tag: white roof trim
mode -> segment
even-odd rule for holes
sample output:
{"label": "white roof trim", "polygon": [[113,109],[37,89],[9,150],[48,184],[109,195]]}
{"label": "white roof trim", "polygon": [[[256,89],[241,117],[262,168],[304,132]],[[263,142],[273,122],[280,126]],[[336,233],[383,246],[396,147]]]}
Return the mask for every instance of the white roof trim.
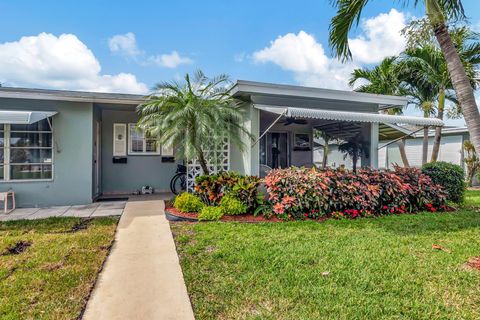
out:
{"label": "white roof trim", "polygon": [[145,101],[145,97],[141,95],[112,93],[89,92],[61,90],[41,89],[23,88],[7,87],[0,87],[0,98],[25,99],[43,100],[52,101],[86,102],[95,103],[129,104],[137,105],[142,103]]}
{"label": "white roof trim", "polygon": [[25,111],[11,110],[13,111],[7,110],[0,110],[0,124],[32,124],[42,120],[49,117],[53,116],[58,113],[54,111]]}
{"label": "white roof trim", "polygon": [[275,107],[262,105],[254,105],[255,108],[269,112],[280,114],[286,111],[286,116],[289,117],[313,119],[333,120],[337,121],[358,122],[380,123],[399,124],[410,124],[422,126],[442,126],[445,124],[440,119],[432,118],[427,118],[407,116],[390,115],[384,114],[355,112],[337,111],[314,108],[279,107]]}
{"label": "white roof trim", "polygon": [[366,103],[377,104],[381,108],[386,108],[398,106],[406,106],[409,98],[401,96],[382,95],[376,94],[364,93],[352,91],[327,89],[315,87],[309,87],[290,85],[266,83],[242,80],[238,80],[232,88],[232,94],[248,94],[271,95],[287,97],[307,98],[349,102],[358,103]]}

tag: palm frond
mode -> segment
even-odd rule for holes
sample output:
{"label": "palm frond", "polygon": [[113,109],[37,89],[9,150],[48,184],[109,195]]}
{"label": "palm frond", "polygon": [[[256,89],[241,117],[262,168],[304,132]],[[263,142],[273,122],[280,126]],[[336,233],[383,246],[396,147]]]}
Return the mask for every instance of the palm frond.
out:
{"label": "palm frond", "polygon": [[351,53],[348,42],[348,34],[354,24],[358,25],[360,21],[362,11],[369,1],[370,0],[332,0],[331,3],[336,7],[337,11],[336,15],[332,19],[329,29],[329,43],[333,50],[335,55],[344,61],[351,58]]}

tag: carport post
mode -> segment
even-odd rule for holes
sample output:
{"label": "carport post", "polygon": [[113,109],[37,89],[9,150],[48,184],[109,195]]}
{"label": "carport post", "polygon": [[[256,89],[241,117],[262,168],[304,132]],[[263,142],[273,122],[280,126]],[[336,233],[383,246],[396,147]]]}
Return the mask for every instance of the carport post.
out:
{"label": "carport post", "polygon": [[379,133],[379,123],[371,123],[370,126],[370,166],[373,168],[377,169],[378,167],[378,153]]}

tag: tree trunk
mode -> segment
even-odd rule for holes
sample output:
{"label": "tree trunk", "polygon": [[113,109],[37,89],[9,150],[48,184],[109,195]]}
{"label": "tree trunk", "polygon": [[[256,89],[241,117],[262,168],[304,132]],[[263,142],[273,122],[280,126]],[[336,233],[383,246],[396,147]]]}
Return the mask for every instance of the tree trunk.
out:
{"label": "tree trunk", "polygon": [[435,26],[434,30],[435,34],[446,60],[448,69],[456,95],[462,110],[468,129],[470,135],[470,139],[476,150],[480,150],[480,114],[475,99],[473,89],[454,45],[451,39],[447,28],[445,24],[442,23]]}
{"label": "tree trunk", "polygon": [[203,152],[200,148],[196,148],[198,160],[202,169],[204,175],[209,175],[210,173],[208,167],[207,162],[204,156]]}
{"label": "tree trunk", "polygon": [[466,181],[467,185],[467,187],[472,187],[473,180],[474,174],[475,174],[471,168],[467,167],[467,174],[466,172],[467,177]]}
{"label": "tree trunk", "polygon": [[429,128],[428,126],[424,126],[423,134],[422,149],[422,165],[424,165],[428,160],[428,153],[429,135]]}
{"label": "tree trunk", "polygon": [[402,160],[404,167],[409,167],[409,162],[406,153],[405,148],[405,144],[404,139],[402,139],[397,142],[399,149]]}
{"label": "tree trunk", "polygon": [[356,173],[357,166],[357,162],[358,158],[357,159],[357,154],[355,154],[357,153],[353,154],[352,158],[353,164],[352,163],[353,172]]}
{"label": "tree trunk", "polygon": [[[440,146],[441,139],[442,127],[436,127],[435,130],[435,134],[434,141],[431,158],[431,162],[436,162],[438,158]],[[441,120],[443,120],[444,115],[445,99],[445,93],[444,89],[441,89],[439,93],[438,100],[438,111],[437,118]]]}
{"label": "tree trunk", "polygon": [[328,159],[328,146],[326,146],[328,145],[324,146],[323,151],[322,168],[325,169],[327,165]]}

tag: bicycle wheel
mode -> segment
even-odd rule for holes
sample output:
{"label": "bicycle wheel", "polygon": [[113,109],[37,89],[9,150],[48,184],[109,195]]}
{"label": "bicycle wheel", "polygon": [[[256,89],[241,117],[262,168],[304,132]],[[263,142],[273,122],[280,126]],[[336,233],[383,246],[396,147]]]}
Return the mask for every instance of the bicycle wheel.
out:
{"label": "bicycle wheel", "polygon": [[173,194],[174,193],[176,195],[180,193],[186,189],[186,174],[182,173],[177,173],[172,179],[170,183],[170,188]]}

